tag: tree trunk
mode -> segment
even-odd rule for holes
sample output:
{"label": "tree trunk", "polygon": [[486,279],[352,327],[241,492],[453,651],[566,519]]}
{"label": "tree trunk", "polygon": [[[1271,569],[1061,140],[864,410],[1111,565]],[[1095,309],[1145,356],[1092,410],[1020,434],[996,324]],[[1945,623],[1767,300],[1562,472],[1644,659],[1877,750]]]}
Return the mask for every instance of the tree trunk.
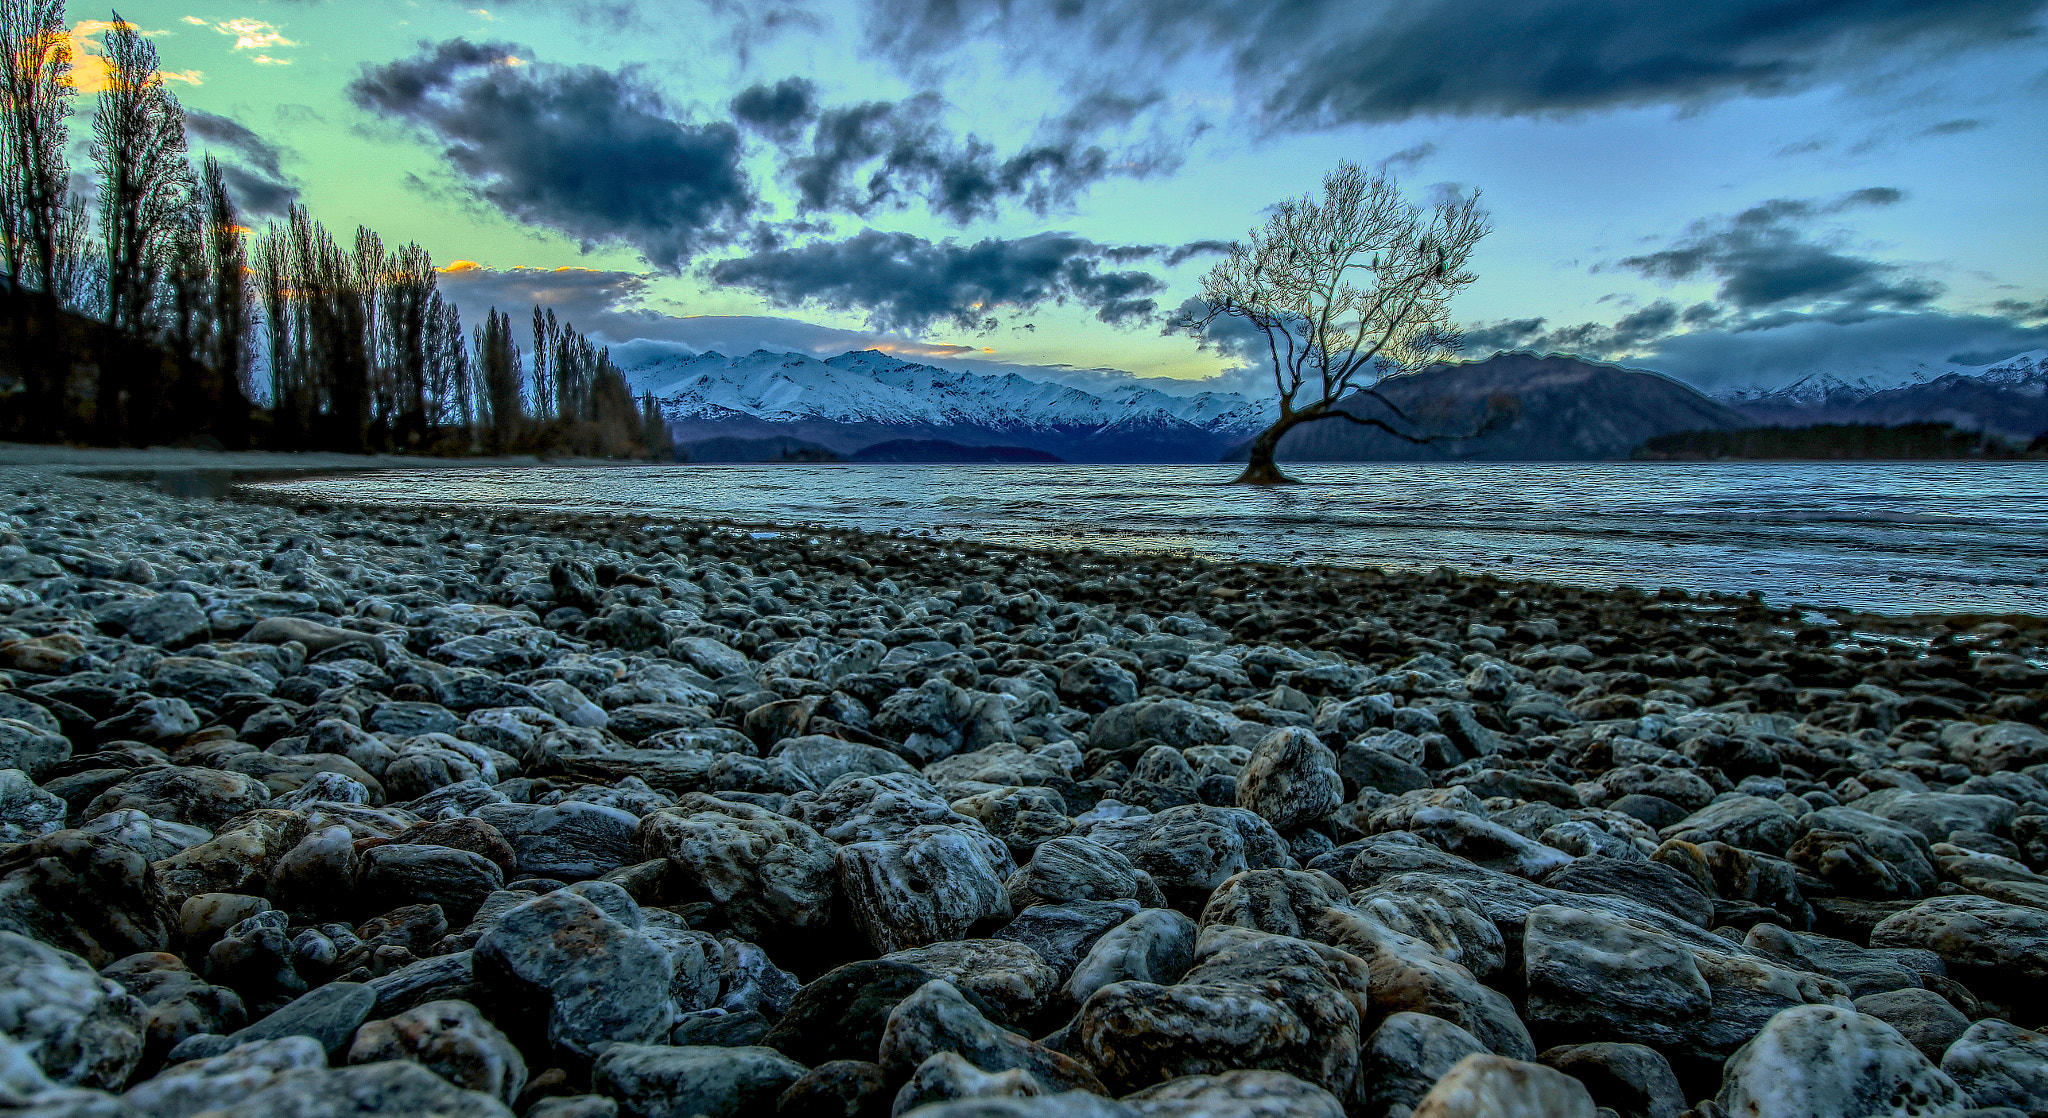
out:
{"label": "tree trunk", "polygon": [[1258,485],[1270,486],[1275,485],[1298,484],[1298,480],[1286,476],[1275,463],[1275,455],[1279,443],[1286,433],[1311,417],[1307,412],[1284,415],[1255,439],[1251,447],[1247,466],[1232,484]]}

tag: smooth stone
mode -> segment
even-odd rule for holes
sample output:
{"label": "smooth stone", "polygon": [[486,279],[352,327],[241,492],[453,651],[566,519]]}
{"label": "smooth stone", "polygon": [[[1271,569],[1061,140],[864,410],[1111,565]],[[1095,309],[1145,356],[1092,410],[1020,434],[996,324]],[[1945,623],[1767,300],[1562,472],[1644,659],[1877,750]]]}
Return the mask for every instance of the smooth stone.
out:
{"label": "smooth stone", "polygon": [[125,1092],[125,1100],[153,1118],[188,1118],[238,1102],[275,1081],[283,1073],[327,1068],[327,1054],[317,1040],[302,1036],[290,1036],[242,1043],[219,1055],[176,1063]]}
{"label": "smooth stone", "polygon": [[258,1089],[231,1104],[202,1112],[204,1118],[423,1118],[512,1118],[512,1111],[490,1095],[459,1089],[420,1065],[407,1061],[388,1061],[336,1069],[310,1068],[281,1072]]}
{"label": "smooth stone", "polygon": [[527,1082],[527,1068],[521,1053],[475,1006],[463,1001],[448,1000],[425,1003],[389,1018],[367,1021],[356,1031],[347,1051],[348,1064],[374,1063],[386,1060],[412,1060],[459,1087],[492,1095],[511,1106]]}
{"label": "smooth stone", "polygon": [[354,982],[335,982],[315,988],[230,1036],[230,1040],[237,1044],[289,1036],[308,1036],[319,1042],[331,1058],[339,1057],[347,1048],[356,1031],[369,1016],[376,1004],[376,993],[366,984]]}
{"label": "smooth stone", "polygon": [[1854,1009],[1888,1023],[1931,1060],[1939,1061],[1952,1043],[1970,1027],[1970,1020],[1945,998],[1931,989],[1911,988],[1863,995],[1854,999]]}
{"label": "smooth stone", "polygon": [[1716,1104],[1729,1118],[1834,1118],[1841,1115],[1887,1114],[1908,1118],[1936,1115],[1973,1105],[1958,1084],[1889,1025],[1874,1017],[1831,1006],[1810,1005],[1790,1008],[1775,1016],[1728,1060]]}
{"label": "smooth stone", "polygon": [[1621,1118],[1679,1118],[1687,1108],[1687,1098],[1668,1060],[1654,1049],[1638,1044],[1611,1042],[1566,1045],[1543,1052],[1537,1061],[1575,1078],[1589,1090],[1597,1106],[1613,1111]]}
{"label": "smooth stone", "polygon": [[1260,1069],[1246,1069],[1210,1075],[1183,1076],[1124,1096],[1120,1101],[1144,1118],[1345,1118],[1344,1103],[1325,1089],[1283,1072]]}
{"label": "smooth stone", "polygon": [[1595,1118],[1596,1108],[1589,1092],[1576,1079],[1545,1066],[1488,1054],[1477,1054],[1464,1058],[1432,1086],[1415,1107],[1412,1118]]}
{"label": "smooth stone", "polygon": [[81,957],[11,932],[0,931],[0,1035],[24,1045],[43,1075],[61,1086],[113,1089],[122,1088],[143,1057],[147,1016],[144,1004],[113,981],[103,978]]}
{"label": "smooth stone", "polygon": [[2010,1106],[2038,1116],[2048,1112],[2048,1036],[1995,1018],[1976,1022],[1954,1042],[1940,1060],[1941,1069],[1981,1107]]}
{"label": "smooth stone", "polygon": [[636,1118],[734,1118],[767,1112],[776,1099],[804,1075],[808,1069],[769,1047],[682,1047],[621,1043],[606,1048],[593,1062],[591,1077],[593,1090],[620,1100],[626,1113]]}
{"label": "smooth stone", "polygon": [[1404,1011],[1388,1015],[1368,1037],[1361,1052],[1360,1083],[1360,1112],[1387,1118],[1405,1118],[1442,1077],[1467,1056],[1487,1052],[1486,1046],[1470,1033],[1451,1022],[1426,1014]]}

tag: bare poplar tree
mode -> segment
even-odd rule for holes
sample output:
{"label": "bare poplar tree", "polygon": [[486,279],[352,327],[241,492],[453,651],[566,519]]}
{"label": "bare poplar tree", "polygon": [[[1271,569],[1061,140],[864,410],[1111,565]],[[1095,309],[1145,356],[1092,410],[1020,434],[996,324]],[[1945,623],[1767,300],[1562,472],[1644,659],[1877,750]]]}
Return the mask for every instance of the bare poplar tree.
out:
{"label": "bare poplar tree", "polygon": [[477,328],[475,335],[475,369],[479,384],[490,450],[501,453],[519,439],[525,424],[522,355],[514,338],[512,321],[508,315],[501,315],[493,308],[489,313],[486,324]]}
{"label": "bare poplar tree", "polygon": [[[1450,298],[1477,277],[1466,269],[1473,249],[1491,228],[1475,196],[1443,199],[1426,211],[1404,200],[1392,175],[1346,161],[1325,177],[1322,195],[1286,200],[1243,242],[1236,244],[1202,281],[1203,312],[1177,324],[1198,336],[1225,316],[1245,320],[1264,340],[1279,401],[1279,418],[1255,439],[1239,484],[1287,484],[1273,457],[1283,436],[1303,424],[1338,419],[1381,429],[1413,443],[1461,436],[1427,432],[1379,392],[1383,384],[1456,350],[1457,338],[1449,317]],[[1397,423],[1355,415],[1338,407],[1340,399],[1360,393],[1385,405]]]}
{"label": "bare poplar tree", "polygon": [[[61,0],[0,0],[0,96],[5,98],[4,121],[0,121],[0,245],[10,287],[13,339],[24,399],[13,415],[26,431],[40,431],[44,436],[59,433],[58,412],[68,368],[59,346],[41,335],[60,330],[57,311],[64,301],[72,268],[66,266],[69,116],[74,89],[71,82],[72,52]],[[37,297],[25,299],[26,280],[32,282]]]}
{"label": "bare poplar tree", "polygon": [[101,233],[106,247],[106,321],[113,327],[142,339],[150,336],[155,325],[151,313],[157,283],[174,251],[177,234],[193,195],[193,176],[187,160],[183,110],[166,85],[154,46],[116,12],[106,36],[107,82],[95,114],[92,156],[100,175]]}
{"label": "bare poplar tree", "polygon": [[209,323],[210,344],[202,358],[246,397],[251,363],[251,336],[253,332],[253,305],[246,228],[225,183],[221,165],[211,155],[204,160],[200,183],[198,208],[203,226],[201,249],[208,263],[209,285],[205,294],[205,313]]}

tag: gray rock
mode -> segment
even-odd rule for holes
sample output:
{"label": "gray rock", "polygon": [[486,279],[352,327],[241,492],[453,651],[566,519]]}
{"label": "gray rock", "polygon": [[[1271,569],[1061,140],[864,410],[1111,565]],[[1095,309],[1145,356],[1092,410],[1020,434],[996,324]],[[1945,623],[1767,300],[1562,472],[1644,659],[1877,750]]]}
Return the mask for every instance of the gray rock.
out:
{"label": "gray rock", "polygon": [[0,768],[22,770],[32,780],[38,780],[53,766],[70,758],[72,754],[71,742],[61,734],[12,718],[0,717]]}
{"label": "gray rock", "polygon": [[1828,1118],[1849,1114],[1937,1115],[1972,1105],[1960,1086],[1890,1026],[1876,1018],[1832,1006],[1808,1005],[1791,1008],[1775,1016],[1728,1060],[1716,1104],[1732,1118]]}
{"label": "gray rock", "polygon": [[1137,868],[1122,852],[1088,838],[1062,837],[1043,842],[1034,849],[1030,861],[1008,880],[1006,887],[1013,909],[1020,911],[1036,904],[1086,900],[1134,899],[1150,907],[1164,907],[1164,897],[1150,874]]}
{"label": "gray rock", "polygon": [[919,1065],[896,1095],[891,1114],[902,1115],[926,1104],[963,1099],[1031,1098],[1045,1094],[1045,1088],[1027,1071],[1015,1068],[996,1073],[984,1072],[954,1052],[937,1052]]}
{"label": "gray rock", "polygon": [[1909,988],[1862,995],[1854,1000],[1854,1007],[1858,1012],[1881,1020],[1895,1029],[1931,1060],[1939,1060],[1950,1045],[1970,1027],[1970,1021],[1945,998],[1931,989]]}
{"label": "gray rock", "polygon": [[1882,920],[1871,932],[1872,947],[1922,948],[1936,952],[1966,983],[1984,978],[1996,983],[2025,982],[2019,993],[2048,983],[2048,911],[1970,895],[1936,897]]}
{"label": "gray rock", "polygon": [[1940,1068],[1981,1107],[2007,1106],[2025,1111],[2031,1116],[2048,1115],[2048,1035],[2019,1027],[2002,1020],[1988,1019],[1976,1022],[1954,1042],[1940,1060]]}
{"label": "gray rock", "polygon": [[142,1002],[145,1008],[145,1060],[159,1059],[187,1037],[206,1033],[227,1034],[247,1024],[247,1010],[240,996],[231,989],[206,982],[189,969],[176,955],[158,952],[136,954],[107,965],[100,972]]}
{"label": "gray rock", "polygon": [[1104,933],[1075,967],[1065,986],[1068,997],[1079,1005],[1098,990],[1112,983],[1131,981],[1161,985],[1175,984],[1193,964],[1197,927],[1187,916],[1169,909],[1157,908],[1142,911]]}
{"label": "gray rock", "polygon": [[1259,741],[1250,760],[1238,776],[1236,805],[1259,814],[1278,830],[1287,831],[1326,819],[1343,801],[1343,782],[1337,771],[1336,758],[1314,733],[1298,727],[1276,730]]}
{"label": "gray rock", "polygon": [[933,978],[948,981],[957,989],[976,996],[1006,1024],[1026,1022],[1036,1015],[1060,984],[1061,973],[1029,945],[1004,939],[949,941],[886,955],[885,960],[914,966]]}
{"label": "gray rock", "polygon": [[418,1118],[427,1114],[439,1118],[513,1118],[510,1110],[491,1096],[457,1088],[418,1064],[407,1061],[388,1061],[336,1069],[304,1069],[282,1072],[238,1101],[202,1112],[205,1118]]}
{"label": "gray rock", "polygon": [[36,786],[24,771],[14,768],[0,768],[0,844],[19,843],[63,829],[68,807],[63,799]]}
{"label": "gray rock", "polygon": [[2015,802],[1998,796],[1927,792],[1913,792],[1892,788],[1875,792],[1854,802],[1855,808],[1915,829],[1931,843],[1945,841],[1952,832],[1960,830],[1983,832],[1998,835],[2007,833],[2018,813]]}
{"label": "gray rock", "polygon": [[1128,1090],[1180,1076],[1258,1068],[1288,1072],[1349,1101],[1357,1088],[1360,1023],[1366,1009],[1368,981],[1365,965],[1353,955],[1318,944],[1234,927],[1206,928],[1197,944],[1195,966],[1175,985],[1123,981],[1099,988],[1082,1007],[1072,1029],[1074,1049],[1112,1089]]}
{"label": "gray rock", "polygon": [[1341,1100],[1324,1089],[1281,1071],[1250,1069],[1211,1075],[1184,1076],[1125,1096],[1121,1101],[1144,1118],[1343,1118],[1346,1112]]}
{"label": "gray rock", "polygon": [[1474,1054],[1450,1069],[1422,1098],[1412,1112],[1414,1118],[1595,1118],[1596,1108],[1588,1090],[1574,1078],[1547,1067],[1490,1054]]}
{"label": "gray rock", "polygon": [[976,921],[1010,915],[1008,894],[1003,885],[1004,863],[987,842],[961,828],[921,825],[897,840],[858,842],[841,847],[837,853],[839,885],[853,919],[877,950],[884,953],[960,938]]}
{"label": "gray rock", "polygon": [[121,611],[117,623],[129,640],[166,649],[182,648],[208,636],[211,629],[207,615],[193,596],[182,591],[158,595],[139,602],[131,608]]}
{"label": "gray rock", "polygon": [[706,893],[739,935],[750,940],[775,939],[819,926],[829,919],[837,874],[836,847],[804,823],[758,807],[694,793],[681,797],[676,806],[647,815],[636,825],[640,848],[645,857],[666,859],[670,867]]}
{"label": "gray rock", "polygon": [[376,1003],[376,993],[367,985],[354,982],[335,982],[315,988],[229,1037],[236,1044],[294,1036],[310,1037],[319,1043],[331,1058],[338,1058],[347,1048],[356,1031],[368,1018]]}
{"label": "gray rock", "polygon": [[592,1068],[592,1088],[622,1101],[624,1111],[635,1118],[731,1118],[766,1113],[780,1095],[805,1074],[805,1067],[766,1047],[676,1047],[623,1043],[611,1046],[598,1056]]}
{"label": "gray rock", "polygon": [[79,814],[87,820],[112,811],[134,809],[158,819],[216,830],[233,818],[265,804],[271,794],[261,781],[244,774],[181,766],[144,769],[102,792]]}
{"label": "gray rock", "polygon": [[125,1100],[152,1118],[187,1118],[238,1103],[290,1071],[325,1070],[328,1056],[319,1043],[309,1037],[293,1036],[245,1043],[217,1056],[189,1060],[172,1066],[125,1092]]}
{"label": "gray rock", "polygon": [[1665,828],[1659,834],[1666,839],[1675,839],[1696,844],[1717,841],[1744,849],[1780,856],[1784,855],[1799,835],[1798,818],[1774,801],[1750,795],[1730,795],[1719,799],[1695,812],[1679,823]]}
{"label": "gray rock", "polygon": [[476,809],[476,817],[496,828],[516,852],[520,874],[564,880],[589,879],[642,859],[636,833],[640,820],[631,813],[615,808],[571,801],[553,805],[493,804]]}
{"label": "gray rock", "polygon": [[347,1062],[354,1065],[390,1060],[409,1060],[419,1063],[456,1086],[491,1095],[510,1105],[525,1086],[528,1069],[518,1049],[472,1005],[463,1000],[432,1001],[386,1019],[368,1021],[357,1030],[347,1050]]}
{"label": "gray rock", "polygon": [[563,891],[544,895],[507,910],[478,940],[471,960],[476,979],[509,1004],[547,1005],[544,1028],[548,1040],[566,1053],[587,1058],[608,1043],[647,1044],[666,1038],[680,1016],[671,991],[676,971],[669,952],[646,933],[617,920],[582,895]]}
{"label": "gray rock", "polygon": [[1667,1059],[1651,1047],[1628,1043],[1603,1042],[1563,1046],[1543,1052],[1539,1062],[1570,1075],[1587,1088],[1597,1105],[1613,1111],[1622,1118],[1679,1118],[1687,1108],[1687,1098]]}
{"label": "gray rock", "polygon": [[1026,1071],[1049,1090],[1083,1089],[1099,1092],[1101,1085],[1082,1063],[990,1023],[951,983],[934,979],[903,1000],[890,1013],[880,1041],[878,1062],[890,1074],[907,1076],[937,1052],[954,1052],[982,1071],[996,1073],[1014,1069]]}
{"label": "gray rock", "polygon": [[1169,809],[1152,816],[1107,820],[1096,824],[1086,837],[1122,853],[1134,867],[1148,872],[1167,893],[1210,892],[1228,878],[1249,869],[1292,868],[1294,861],[1277,832],[1267,821],[1249,810],[1192,804]]}
{"label": "gray rock", "polygon": [[1064,981],[1083,957],[1106,932],[1137,914],[1140,907],[1134,900],[1112,901],[1074,901],[1056,905],[1038,905],[1024,910],[994,935],[997,939],[1014,941],[1026,946],[1050,965],[1056,975],[1055,983]]}
{"label": "gray rock", "polygon": [[465,924],[487,897],[504,886],[503,870],[481,854],[449,847],[408,844],[387,844],[373,847],[363,852],[356,884],[373,911],[383,911],[413,903],[440,905],[452,920]]}
{"label": "gray rock", "polygon": [[46,1077],[59,1085],[111,1089],[122,1088],[143,1057],[147,1013],[143,1004],[114,982],[100,977],[83,958],[11,932],[0,931],[0,1034],[20,1044]]}
{"label": "gray rock", "polygon": [[1361,1053],[1360,1084],[1360,1112],[1390,1118],[1405,1118],[1436,1083],[1465,1057],[1487,1051],[1484,1045],[1467,1031],[1450,1022],[1433,1016],[1406,1011],[1389,1014],[1366,1040]]}

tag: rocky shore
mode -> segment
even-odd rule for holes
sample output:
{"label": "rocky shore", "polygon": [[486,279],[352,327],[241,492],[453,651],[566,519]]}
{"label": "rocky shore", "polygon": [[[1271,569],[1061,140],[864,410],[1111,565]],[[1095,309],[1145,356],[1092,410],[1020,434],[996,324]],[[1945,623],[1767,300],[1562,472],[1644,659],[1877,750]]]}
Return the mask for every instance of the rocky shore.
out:
{"label": "rocky shore", "polygon": [[1672,1118],[2047,1114],[2048,904],[2048,620],[1820,618],[1744,600],[1410,574],[1281,568],[792,531],[189,500],[30,467],[0,467],[0,1115],[150,1118],[868,1116],[935,1118]]}

